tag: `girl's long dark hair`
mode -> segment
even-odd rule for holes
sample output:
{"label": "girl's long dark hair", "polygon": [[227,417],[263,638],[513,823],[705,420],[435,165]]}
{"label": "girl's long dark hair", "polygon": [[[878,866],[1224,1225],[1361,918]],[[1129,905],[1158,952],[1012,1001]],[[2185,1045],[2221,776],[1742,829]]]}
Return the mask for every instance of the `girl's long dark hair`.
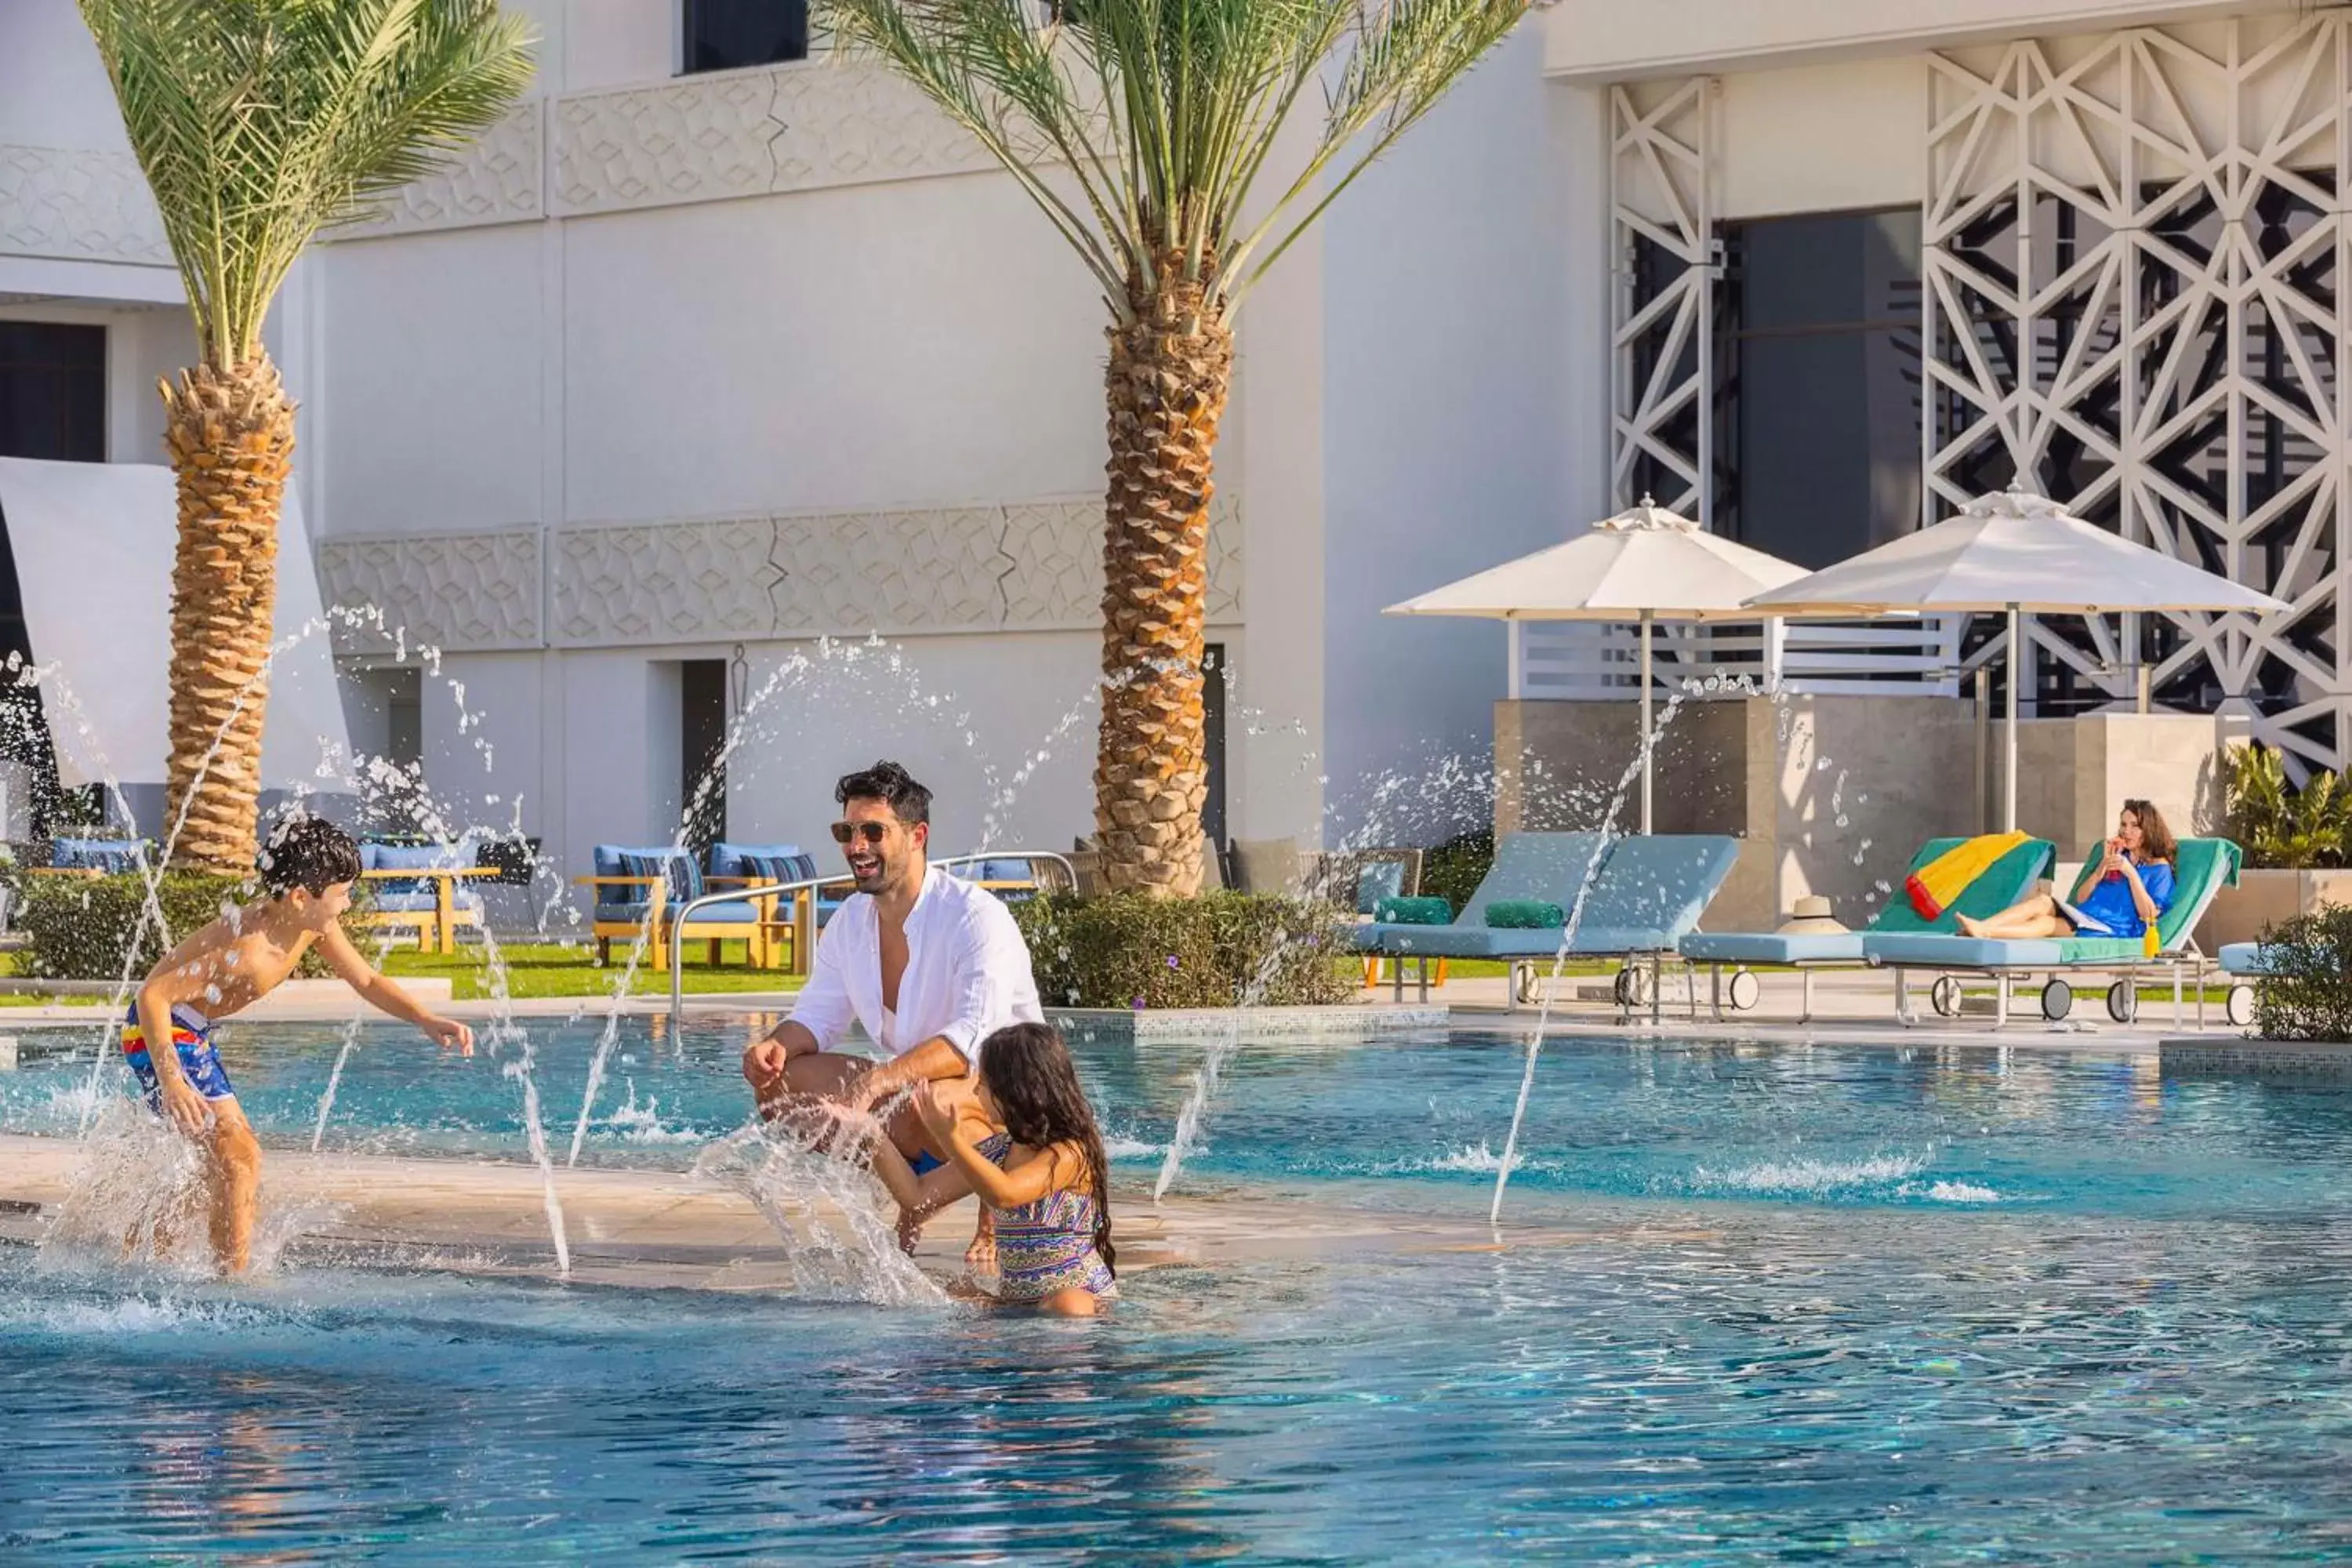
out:
{"label": "girl's long dark hair", "polygon": [[1097,1215],[1093,1244],[1107,1268],[1116,1268],[1107,1184],[1107,1158],[1097,1121],[1077,1078],[1072,1058],[1059,1032],[1044,1023],[1016,1023],[995,1031],[982,1043],[977,1071],[1004,1120],[1005,1129],[1013,1142],[1041,1151],[1062,1142],[1076,1143],[1087,1163]]}

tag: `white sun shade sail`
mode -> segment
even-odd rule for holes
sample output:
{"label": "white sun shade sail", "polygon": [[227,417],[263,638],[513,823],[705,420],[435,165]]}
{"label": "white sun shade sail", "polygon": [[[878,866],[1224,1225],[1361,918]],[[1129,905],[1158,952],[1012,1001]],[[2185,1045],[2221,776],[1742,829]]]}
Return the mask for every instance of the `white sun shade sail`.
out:
{"label": "white sun shade sail", "polygon": [[2014,489],[1978,499],[1963,514],[1885,544],[1825,570],[1759,594],[1748,602],[1750,616],[1879,614],[1893,611],[2085,615],[2137,612],[2240,611],[2277,614],[2289,608],[2280,601],[2071,516],[2054,502]]}
{"label": "white sun shade sail", "polygon": [[1387,608],[1386,614],[1538,620],[1639,620],[1761,619],[1766,613],[1744,607],[1750,597],[1803,577],[1803,568],[1706,531],[1696,523],[1646,501],[1624,513],[1601,521],[1569,541],[1496,566]]}
{"label": "white sun shade sail", "polygon": [[[0,505],[21,591],[28,640],[35,661],[60,667],[41,689],[61,774],[67,783],[162,784],[166,776],[171,579],[176,528],[174,478],[163,466],[0,459]],[[317,787],[321,755],[350,749],[327,635],[316,630],[279,654],[271,668],[261,764],[265,788]],[[288,484],[280,521],[274,644],[320,618],[322,603],[297,492]]]}

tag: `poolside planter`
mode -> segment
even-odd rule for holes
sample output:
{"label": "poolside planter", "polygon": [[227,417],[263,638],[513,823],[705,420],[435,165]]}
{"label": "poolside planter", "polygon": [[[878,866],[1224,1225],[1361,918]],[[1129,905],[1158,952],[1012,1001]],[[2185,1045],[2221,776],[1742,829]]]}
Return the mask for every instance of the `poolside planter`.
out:
{"label": "poolside planter", "polygon": [[2227,943],[2257,941],[2265,928],[2317,910],[2324,904],[2352,904],[2352,869],[2294,869],[2265,868],[2242,870],[2237,886],[2222,888],[2194,933],[2198,947],[2210,956]]}

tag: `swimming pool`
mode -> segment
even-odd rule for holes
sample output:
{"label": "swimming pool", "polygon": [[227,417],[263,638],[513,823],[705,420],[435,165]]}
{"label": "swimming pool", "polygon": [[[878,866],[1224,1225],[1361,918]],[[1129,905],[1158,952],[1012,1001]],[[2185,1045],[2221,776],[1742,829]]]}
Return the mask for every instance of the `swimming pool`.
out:
{"label": "swimming pool", "polygon": [[[1510,1213],[1575,1229],[1563,1245],[1169,1268],[1134,1276],[1114,1321],[1083,1327],[970,1313],[310,1269],[240,1289],[58,1272],[0,1247],[0,1416],[38,1437],[0,1466],[0,1557],[94,1558],[216,1551],[408,1560],[748,1556],[824,1560],[1094,1552],[1125,1561],[1455,1561],[1530,1553],[1707,1563],[1836,1552],[1863,1560],[2330,1560],[2352,1552],[2352,1229],[2344,1217],[2352,1096],[2335,1085],[2164,1079],[2144,1061],[2084,1055],[1581,1040],[1546,1048]],[[1186,1189],[1310,1197],[1416,1214],[1482,1210],[1522,1059],[1515,1039],[1465,1032],[1368,1044],[1250,1047],[1236,1060]],[[495,1063],[370,1030],[343,1084],[330,1143],[394,1152],[515,1152],[516,1094]],[[677,1166],[742,1117],[732,1066],[744,1023],[712,1019],[677,1034],[631,1022],[586,1159]],[[1133,1184],[1153,1167],[1198,1050],[1090,1044],[1080,1054]],[[337,1032],[256,1026],[231,1043],[231,1067],[268,1141],[307,1143]],[[71,1130],[79,1066],[38,1058],[0,1079],[0,1131]],[[541,1033],[542,1090],[566,1141],[594,1026]]]}

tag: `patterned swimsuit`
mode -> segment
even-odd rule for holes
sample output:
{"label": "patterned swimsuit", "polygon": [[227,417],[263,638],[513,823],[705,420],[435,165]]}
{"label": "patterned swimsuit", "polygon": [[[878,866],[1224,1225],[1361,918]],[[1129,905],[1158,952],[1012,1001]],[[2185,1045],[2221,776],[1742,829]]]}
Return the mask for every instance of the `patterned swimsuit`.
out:
{"label": "patterned swimsuit", "polygon": [[1104,1300],[1117,1297],[1114,1275],[1094,1247],[1097,1206],[1091,1194],[1063,1189],[1015,1208],[996,1211],[995,1223],[1000,1279],[999,1299],[1011,1302],[1034,1302],[1069,1287],[1083,1289]]}

